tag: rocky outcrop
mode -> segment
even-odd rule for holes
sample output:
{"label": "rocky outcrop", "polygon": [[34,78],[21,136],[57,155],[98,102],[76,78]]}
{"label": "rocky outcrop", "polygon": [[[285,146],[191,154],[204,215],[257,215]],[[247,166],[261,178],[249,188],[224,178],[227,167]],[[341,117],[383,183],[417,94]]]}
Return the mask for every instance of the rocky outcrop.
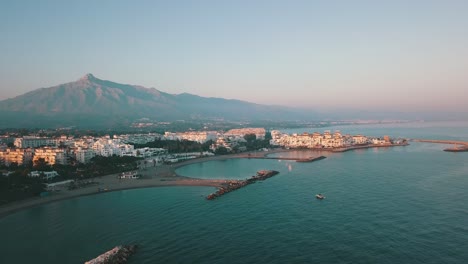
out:
{"label": "rocky outcrop", "polygon": [[123,246],[117,246],[114,248],[104,253],[96,258],[89,261],[85,262],[85,264],[122,264],[126,263],[129,257],[135,253],[137,245],[125,245]]}

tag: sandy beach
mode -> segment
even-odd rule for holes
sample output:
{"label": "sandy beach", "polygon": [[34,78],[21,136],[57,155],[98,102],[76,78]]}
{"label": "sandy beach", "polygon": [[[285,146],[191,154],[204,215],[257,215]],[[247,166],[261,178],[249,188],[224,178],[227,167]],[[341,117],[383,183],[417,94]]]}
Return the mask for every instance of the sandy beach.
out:
{"label": "sandy beach", "polygon": [[105,176],[87,179],[96,183],[85,187],[72,190],[68,190],[66,186],[56,188],[56,191],[50,193],[50,195],[45,197],[35,197],[7,204],[0,207],[0,218],[20,210],[44,204],[82,196],[91,195],[114,191],[129,189],[158,187],[177,186],[198,186],[221,187],[227,180],[209,179],[201,179],[185,177],[177,174],[175,171],[177,168],[191,164],[213,160],[223,160],[235,158],[249,158],[264,157],[269,154],[284,151],[283,149],[264,152],[251,152],[249,157],[248,153],[224,155],[220,156],[213,156],[194,159],[185,161],[170,165],[163,165],[154,167],[148,164],[146,168],[143,168],[138,172],[143,176],[139,179],[118,179],[118,174],[107,175]]}

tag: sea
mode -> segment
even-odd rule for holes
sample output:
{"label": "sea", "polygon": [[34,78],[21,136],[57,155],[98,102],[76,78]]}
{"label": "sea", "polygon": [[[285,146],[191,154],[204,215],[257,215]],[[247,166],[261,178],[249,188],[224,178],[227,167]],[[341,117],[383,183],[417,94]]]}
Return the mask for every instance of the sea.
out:
{"label": "sea", "polygon": [[[275,154],[290,157],[306,157],[324,155],[326,159],[310,163],[297,163],[293,161],[254,159],[235,159],[198,163],[179,168],[177,172],[186,176],[200,178],[245,179],[261,169],[279,170],[279,175],[227,194],[216,200],[208,201],[205,196],[215,191],[213,187],[163,187],[118,191],[60,201],[23,210],[0,219],[0,263],[83,263],[120,244],[139,244],[138,252],[129,259],[128,263],[458,263],[468,263],[468,152],[450,153],[442,151],[448,145],[411,142],[409,146],[385,148],[363,149],[341,153],[298,151]],[[420,122],[416,123],[339,126],[315,129],[306,128],[283,130],[288,133],[317,132],[340,130],[344,134],[362,134],[371,136],[463,140],[468,141],[468,122]],[[327,197],[321,201],[315,198],[317,192]]]}

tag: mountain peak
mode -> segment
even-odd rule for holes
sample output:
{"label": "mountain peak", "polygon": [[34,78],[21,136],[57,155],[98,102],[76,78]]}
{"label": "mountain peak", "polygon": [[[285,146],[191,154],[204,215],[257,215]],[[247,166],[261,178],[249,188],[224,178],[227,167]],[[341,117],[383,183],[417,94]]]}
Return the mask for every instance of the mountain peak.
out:
{"label": "mountain peak", "polygon": [[279,107],[264,106],[243,101],[203,97],[186,93],[178,96],[136,85],[122,84],[96,78],[93,74],[88,73],[75,81],[37,90],[9,99],[0,101],[0,128],[9,127],[36,127],[91,126],[103,128],[108,127],[128,127],[136,120],[145,117],[158,122],[181,120],[201,120],[222,119],[238,121],[269,120],[305,120],[310,118],[310,114],[300,110],[295,111]]}
{"label": "mountain peak", "polygon": [[89,73],[80,78],[80,80],[85,81],[93,81],[97,79],[93,74]]}

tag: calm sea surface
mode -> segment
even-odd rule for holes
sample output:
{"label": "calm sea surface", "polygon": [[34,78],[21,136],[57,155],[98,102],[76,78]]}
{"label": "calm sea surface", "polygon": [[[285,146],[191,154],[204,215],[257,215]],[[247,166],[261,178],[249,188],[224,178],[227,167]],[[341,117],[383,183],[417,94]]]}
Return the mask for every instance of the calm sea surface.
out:
{"label": "calm sea surface", "polygon": [[[412,142],[411,146],[361,150],[335,154],[323,153],[327,159],[311,163],[300,163],[271,160],[238,159],[200,163],[180,168],[177,172],[190,177],[245,179],[261,169],[279,169],[279,174],[261,183],[256,183],[212,201],[206,201],[203,197],[216,190],[210,187],[169,187],[119,191],[57,202],[25,210],[0,219],[0,263],[82,263],[119,244],[137,243],[141,247],[130,263],[468,263],[468,153],[443,153],[444,145]],[[331,127],[346,133],[379,136],[415,137],[468,140],[468,123],[463,123],[416,124]],[[294,152],[286,155],[305,157],[318,154],[313,152]],[[321,201],[314,199],[315,193],[323,193],[327,198]]]}

